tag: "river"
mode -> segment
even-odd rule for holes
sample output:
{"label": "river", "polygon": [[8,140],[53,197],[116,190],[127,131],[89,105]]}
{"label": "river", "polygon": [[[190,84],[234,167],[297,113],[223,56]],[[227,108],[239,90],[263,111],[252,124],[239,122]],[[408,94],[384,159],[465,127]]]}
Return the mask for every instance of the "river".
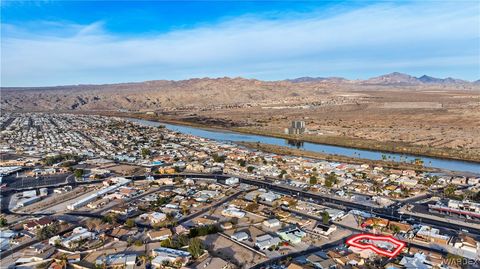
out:
{"label": "river", "polygon": [[208,130],[195,127],[172,124],[145,120],[139,119],[129,118],[129,120],[145,125],[154,127],[163,125],[170,130],[214,140],[238,142],[238,141],[253,142],[257,142],[281,146],[286,146],[316,152],[368,159],[373,160],[381,160],[386,157],[390,161],[412,162],[419,157],[423,162],[424,166],[448,170],[475,173],[480,174],[480,163],[456,160],[444,159],[424,156],[420,156],[405,154],[400,154],[371,150],[367,150],[336,146],[305,142],[297,143],[289,141],[285,139],[259,135],[245,134],[228,131],[214,130],[210,129]]}

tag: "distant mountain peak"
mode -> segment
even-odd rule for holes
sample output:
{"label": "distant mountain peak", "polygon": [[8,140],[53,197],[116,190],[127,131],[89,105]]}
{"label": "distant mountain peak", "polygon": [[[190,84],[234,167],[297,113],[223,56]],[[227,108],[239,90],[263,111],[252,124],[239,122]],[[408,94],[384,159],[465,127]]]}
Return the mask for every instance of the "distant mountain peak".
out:
{"label": "distant mountain peak", "polygon": [[362,82],[364,84],[371,84],[394,85],[407,85],[430,84],[466,84],[471,83],[464,80],[448,77],[444,79],[435,77],[429,76],[425,74],[420,77],[415,77],[404,73],[396,72],[391,73],[368,79]]}
{"label": "distant mountain peak", "polygon": [[337,83],[346,82],[349,80],[342,77],[311,77],[307,76],[305,77],[301,77],[293,79],[289,79],[285,80],[293,83],[312,82],[332,82]]}
{"label": "distant mountain peak", "polygon": [[398,72],[393,72],[391,73],[371,78],[364,81],[362,82],[365,84],[393,84],[391,85],[400,84],[417,84],[418,82],[417,78],[414,77],[410,75]]}

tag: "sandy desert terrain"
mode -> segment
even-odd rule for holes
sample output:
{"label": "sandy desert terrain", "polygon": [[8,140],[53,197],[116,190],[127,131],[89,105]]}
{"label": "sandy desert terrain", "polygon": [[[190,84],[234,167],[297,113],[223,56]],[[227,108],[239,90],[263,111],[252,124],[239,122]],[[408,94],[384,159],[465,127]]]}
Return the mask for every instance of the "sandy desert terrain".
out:
{"label": "sandy desert terrain", "polygon": [[168,120],[200,126],[233,129],[239,131],[285,137],[284,130],[292,120],[304,120],[309,132],[292,138],[323,143],[428,155],[480,161],[480,84],[452,79],[439,80],[416,78],[398,72],[362,81],[351,81],[339,78],[304,78],[286,81],[262,81],[239,78],[195,79],[180,81],[155,81],[139,83],[100,85],[84,85],[41,88],[2,88],[2,110],[17,111],[44,111],[125,115],[161,120]]}

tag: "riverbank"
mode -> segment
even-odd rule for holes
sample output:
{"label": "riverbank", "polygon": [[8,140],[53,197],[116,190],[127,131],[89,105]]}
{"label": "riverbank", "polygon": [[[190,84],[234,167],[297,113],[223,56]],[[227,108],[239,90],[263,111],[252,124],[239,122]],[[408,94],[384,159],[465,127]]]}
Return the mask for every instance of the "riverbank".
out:
{"label": "riverbank", "polygon": [[439,172],[439,169],[423,167],[423,166],[405,163],[394,162],[386,161],[378,161],[366,159],[357,158],[353,158],[345,156],[337,155],[326,154],[315,152],[289,148],[289,147],[265,144],[260,143],[244,142],[237,142],[235,143],[248,148],[256,149],[261,151],[268,152],[281,155],[286,155],[295,156],[328,161],[337,162],[356,164],[367,164],[371,166],[378,166],[388,168],[400,169],[405,170],[412,170],[424,172]]}
{"label": "riverbank", "polygon": [[291,135],[261,130],[242,127],[235,128],[229,128],[229,130],[237,132],[281,138],[294,141],[305,142],[328,145],[345,147],[357,149],[371,150],[380,151],[388,153],[392,153],[414,155],[446,159],[475,162],[480,163],[480,154],[468,154],[464,153],[460,150],[441,148],[422,147],[405,143],[399,142],[381,141],[355,138],[334,136],[330,136],[310,135],[306,134],[300,135]]}
{"label": "riverbank", "polygon": [[225,132],[226,131],[279,138],[299,142],[309,142],[313,143],[359,149],[379,151],[390,153],[416,155],[420,156],[480,163],[480,152],[477,154],[468,154],[456,149],[438,148],[423,147],[400,142],[388,142],[355,138],[330,136],[308,135],[291,135],[275,132],[270,132],[250,127],[226,127],[214,125],[208,125],[201,123],[180,120],[152,115],[133,113],[110,112],[109,115],[134,118],[161,122],[192,127]]}

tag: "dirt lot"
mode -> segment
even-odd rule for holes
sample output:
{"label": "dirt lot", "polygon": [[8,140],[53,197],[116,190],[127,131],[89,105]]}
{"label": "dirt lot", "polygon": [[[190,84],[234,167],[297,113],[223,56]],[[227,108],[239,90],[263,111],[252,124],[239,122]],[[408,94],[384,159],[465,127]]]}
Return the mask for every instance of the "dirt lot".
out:
{"label": "dirt lot", "polygon": [[205,236],[204,241],[205,245],[216,255],[237,265],[241,265],[241,268],[249,268],[254,265],[267,260],[264,257],[225,238],[217,234]]}

